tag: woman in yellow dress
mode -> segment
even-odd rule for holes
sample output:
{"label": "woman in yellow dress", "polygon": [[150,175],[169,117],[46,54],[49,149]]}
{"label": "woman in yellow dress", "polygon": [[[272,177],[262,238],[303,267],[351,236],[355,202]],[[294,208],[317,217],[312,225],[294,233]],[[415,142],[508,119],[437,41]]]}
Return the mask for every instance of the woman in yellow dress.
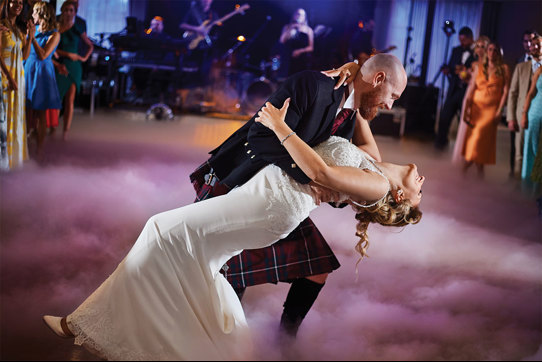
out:
{"label": "woman in yellow dress", "polygon": [[30,43],[26,41],[27,33],[26,25],[22,20],[23,0],[6,0],[1,3],[0,24],[8,29],[0,34],[0,62],[4,75],[2,79],[2,99],[7,125],[7,155],[9,163],[9,170],[22,166],[23,161],[28,160],[25,107],[25,88],[23,60],[29,57]]}
{"label": "woman in yellow dress", "polygon": [[487,48],[487,56],[483,63],[476,66],[467,91],[463,119],[468,124],[463,151],[463,155],[465,159],[464,172],[475,163],[477,167],[479,176],[484,177],[484,165],[496,163],[496,149],[497,127],[502,117],[502,111],[507,99],[510,80],[510,74],[508,66],[504,63],[501,46],[492,41]]}

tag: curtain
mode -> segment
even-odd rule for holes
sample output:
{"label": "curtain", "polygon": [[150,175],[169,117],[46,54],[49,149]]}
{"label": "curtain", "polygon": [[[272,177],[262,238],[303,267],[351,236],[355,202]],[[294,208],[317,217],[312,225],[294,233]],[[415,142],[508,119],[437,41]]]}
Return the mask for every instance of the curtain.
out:
{"label": "curtain", "polygon": [[[431,83],[440,70],[441,65],[449,59],[452,49],[459,45],[458,32],[462,27],[467,26],[473,31],[475,41],[479,35],[482,13],[483,1],[454,1],[438,0],[433,21],[433,30],[427,76],[427,82]],[[454,21],[456,33],[450,36],[448,54],[445,55],[447,36],[442,28],[446,20],[450,20]],[[434,86],[441,88],[443,75],[440,75]],[[448,82],[444,81],[444,88],[440,90],[446,94]]]}
{"label": "curtain", "polygon": [[[423,53],[426,22],[428,4],[428,0],[394,0],[384,2],[389,8],[381,6],[377,6],[376,16],[384,22],[388,18],[387,31],[383,34],[378,34],[375,30],[375,45],[379,49],[384,49],[390,46],[395,46],[398,48],[390,53],[395,55],[403,62],[405,56],[407,40],[409,36],[411,37],[407,56],[406,69],[408,77],[417,77],[420,75]],[[413,29],[410,31],[408,30],[409,26]]]}
{"label": "curtain", "polygon": [[[79,7],[77,15],[86,20],[87,26],[87,36],[90,38],[97,39],[100,33],[118,32],[124,29],[126,25],[125,19],[129,14],[130,0],[79,0]],[[60,14],[60,8],[64,0],[57,0],[57,13]]]}

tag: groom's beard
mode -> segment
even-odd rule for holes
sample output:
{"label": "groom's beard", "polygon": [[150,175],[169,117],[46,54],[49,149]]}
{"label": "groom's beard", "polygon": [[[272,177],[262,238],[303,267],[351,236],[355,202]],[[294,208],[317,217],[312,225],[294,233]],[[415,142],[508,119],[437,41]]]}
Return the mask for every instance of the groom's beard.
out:
{"label": "groom's beard", "polygon": [[369,121],[373,120],[376,116],[378,112],[378,106],[380,103],[378,100],[378,90],[373,90],[362,94],[360,98],[360,102],[359,113],[365,120]]}

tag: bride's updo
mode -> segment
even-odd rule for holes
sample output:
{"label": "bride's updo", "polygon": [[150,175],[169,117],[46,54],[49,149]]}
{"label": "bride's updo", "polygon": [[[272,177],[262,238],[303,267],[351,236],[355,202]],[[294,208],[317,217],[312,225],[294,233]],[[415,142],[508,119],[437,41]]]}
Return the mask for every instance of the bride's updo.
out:
{"label": "bride's updo", "polygon": [[368,256],[367,250],[370,245],[367,233],[367,229],[370,223],[378,223],[384,226],[405,226],[409,224],[416,224],[421,220],[422,214],[418,207],[413,207],[409,200],[405,200],[400,202],[396,201],[390,191],[384,198],[374,205],[369,207],[352,206],[356,212],[356,218],[358,221],[356,234],[360,239],[354,249],[363,257]]}

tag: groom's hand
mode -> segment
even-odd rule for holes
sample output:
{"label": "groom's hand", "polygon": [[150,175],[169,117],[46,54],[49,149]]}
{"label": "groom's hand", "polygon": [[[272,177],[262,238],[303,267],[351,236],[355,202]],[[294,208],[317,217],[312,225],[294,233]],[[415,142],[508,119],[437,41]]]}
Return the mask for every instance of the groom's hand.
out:
{"label": "groom's hand", "polygon": [[323,201],[325,203],[330,202],[334,202],[339,201],[341,197],[339,192],[317,184],[314,182],[310,182],[309,184],[314,195],[316,205],[320,205]]}

